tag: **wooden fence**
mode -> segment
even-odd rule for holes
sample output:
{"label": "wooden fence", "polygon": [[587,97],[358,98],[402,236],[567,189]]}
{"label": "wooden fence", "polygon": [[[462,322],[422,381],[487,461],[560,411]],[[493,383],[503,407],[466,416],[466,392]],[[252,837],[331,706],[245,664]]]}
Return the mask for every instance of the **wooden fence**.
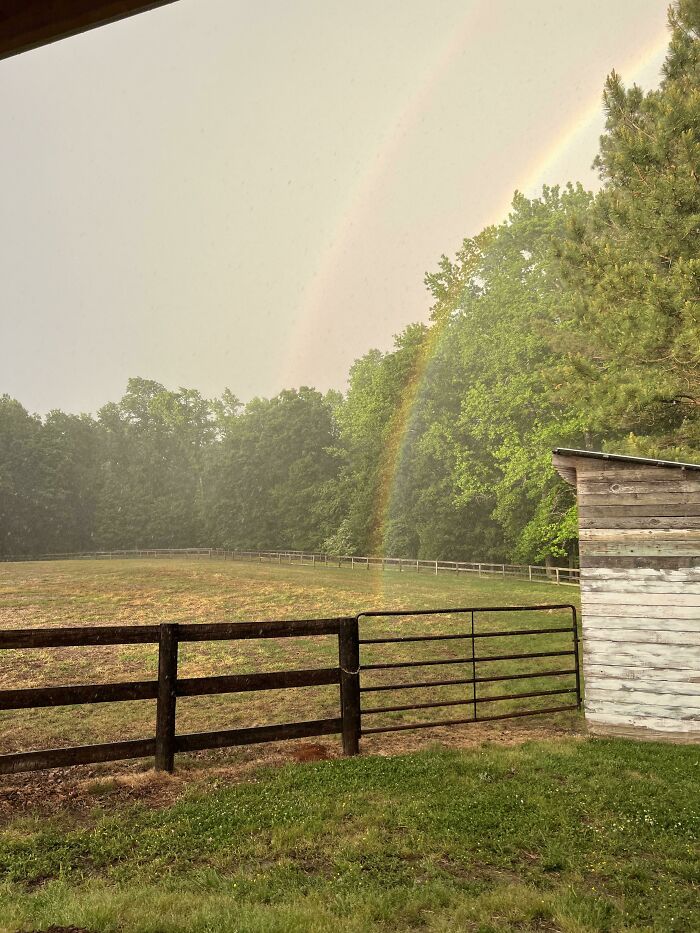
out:
{"label": "wooden fence", "polygon": [[155,558],[170,558],[213,559],[247,561],[262,563],[293,564],[324,568],[368,569],[374,567],[383,571],[430,573],[436,575],[440,573],[467,573],[482,577],[512,577],[532,582],[551,583],[562,585],[579,585],[580,573],[579,568],[553,566],[476,562],[428,560],[347,555],[333,555],[284,549],[273,550],[224,549],[218,548],[160,548],[48,554],[31,557],[3,558],[7,561],[40,560]]}
{"label": "wooden fence", "polygon": [[[358,634],[357,618],[342,618],[253,623],[176,624],[19,629],[0,632],[0,650],[72,647],[136,644],[159,644],[158,680],[5,690],[0,691],[0,710],[6,710],[106,702],[153,699],[157,700],[155,738],[142,739],[0,755],[0,773],[5,773],[154,756],[156,769],[173,771],[175,753],[341,733],[345,755],[357,755],[360,731],[360,712]],[[176,698],[322,685],[338,684],[340,689],[339,717],[248,728],[177,735],[176,727]],[[178,678],[178,644],[188,642],[295,637],[333,635],[338,641],[338,667],[208,677]]]}

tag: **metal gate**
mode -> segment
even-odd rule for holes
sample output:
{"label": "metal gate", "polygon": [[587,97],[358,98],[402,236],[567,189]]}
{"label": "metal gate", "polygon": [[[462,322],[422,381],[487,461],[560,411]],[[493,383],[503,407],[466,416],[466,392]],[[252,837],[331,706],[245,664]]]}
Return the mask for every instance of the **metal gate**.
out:
{"label": "metal gate", "polygon": [[[534,606],[482,607],[430,610],[370,611],[359,615],[361,734],[368,734],[523,717],[581,709],[581,690],[576,607],[567,603]],[[462,706],[465,714],[458,718],[424,719],[425,711]],[[523,614],[548,614],[549,624],[525,628]],[[459,676],[430,679],[420,670],[437,667],[456,671]],[[371,695],[391,698],[388,703],[367,705]],[[453,631],[428,632],[434,623],[435,616],[442,627]],[[405,721],[407,711],[421,711],[417,719]],[[521,682],[532,689],[518,691],[513,682]],[[381,619],[387,619],[388,631],[381,631]],[[566,695],[575,702],[556,703]],[[407,645],[410,657],[404,657]]]}

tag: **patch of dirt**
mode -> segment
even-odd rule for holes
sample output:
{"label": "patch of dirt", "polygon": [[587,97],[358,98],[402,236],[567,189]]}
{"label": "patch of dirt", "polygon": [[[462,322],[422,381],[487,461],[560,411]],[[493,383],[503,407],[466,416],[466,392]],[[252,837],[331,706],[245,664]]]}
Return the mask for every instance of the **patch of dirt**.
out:
{"label": "patch of dirt", "polygon": [[43,930],[25,931],[18,930],[16,933],[95,933],[86,928],[71,926],[60,926],[52,925],[52,926]]}

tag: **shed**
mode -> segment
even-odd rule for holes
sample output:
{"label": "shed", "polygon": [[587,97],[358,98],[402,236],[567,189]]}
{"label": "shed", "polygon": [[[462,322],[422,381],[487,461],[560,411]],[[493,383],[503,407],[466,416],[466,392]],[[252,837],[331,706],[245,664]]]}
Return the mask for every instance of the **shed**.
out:
{"label": "shed", "polygon": [[593,733],[682,742],[700,742],[700,465],[569,449],[554,450],[554,465],[563,478],[576,487],[579,512],[585,713],[589,728]]}

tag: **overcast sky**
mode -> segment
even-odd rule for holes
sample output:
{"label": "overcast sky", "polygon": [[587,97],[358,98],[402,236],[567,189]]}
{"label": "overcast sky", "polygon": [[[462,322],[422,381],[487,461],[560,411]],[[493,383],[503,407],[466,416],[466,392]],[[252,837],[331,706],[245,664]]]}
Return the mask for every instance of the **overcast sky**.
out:
{"label": "overcast sky", "polygon": [[658,83],[665,36],[666,4],[661,0],[332,0],[180,0],[172,5],[0,62],[0,172],[0,387],[33,411],[91,411],[121,395],[128,377],[137,375],[217,396],[227,385],[244,400],[301,384],[343,388],[351,362],[372,347],[391,348],[392,336],[412,321],[427,319],[431,302],[422,278],[465,237],[504,217],[514,188],[533,194],[542,184],[578,180],[593,188],[597,179],[590,168],[603,122],[600,100],[604,79],[612,68],[647,88]]}

